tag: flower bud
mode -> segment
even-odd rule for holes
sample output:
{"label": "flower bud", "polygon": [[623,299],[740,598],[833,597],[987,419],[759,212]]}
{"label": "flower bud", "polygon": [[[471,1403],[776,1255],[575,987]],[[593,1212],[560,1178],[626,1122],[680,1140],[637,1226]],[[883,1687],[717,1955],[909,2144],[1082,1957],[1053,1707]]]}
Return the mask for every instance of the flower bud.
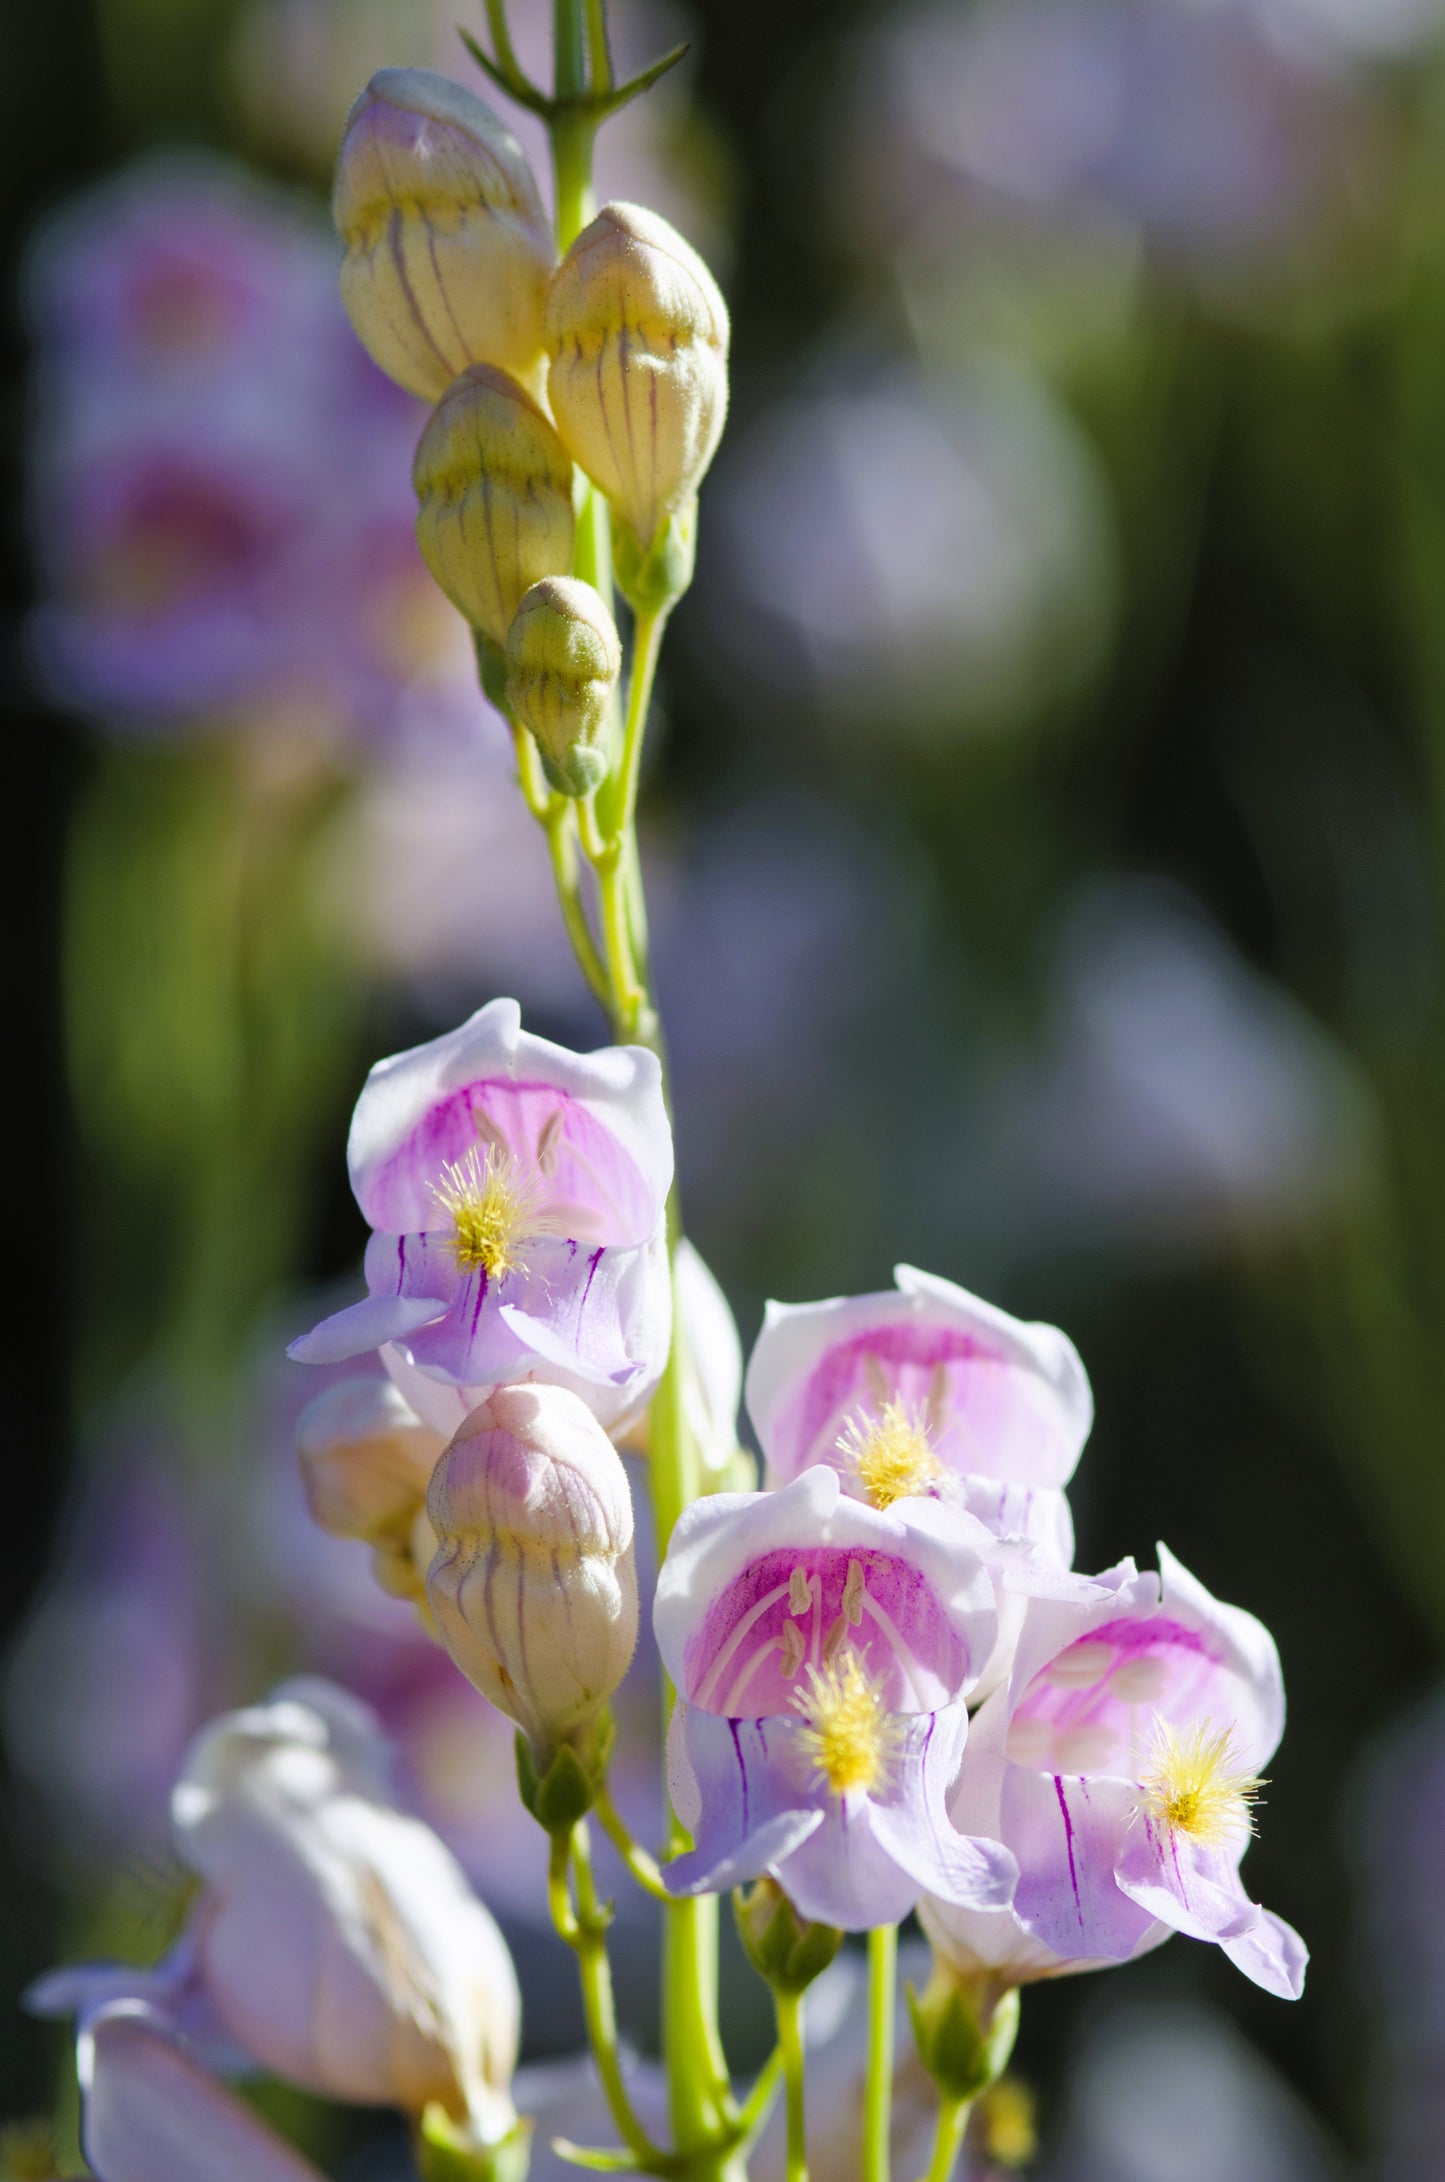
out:
{"label": "flower bud", "polygon": [[428,71],[388,68],[375,75],[352,109],[339,156],[333,199],[334,220],[346,246],[340,291],[356,332],[378,365],[410,392],[435,401],[467,366],[486,361],[540,387],[545,295],[556,252],[534,176],[515,137],[481,100],[456,82]]}
{"label": "flower bud", "polygon": [[551,424],[523,389],[503,372],[481,364],[461,374],[439,403],[418,444],[412,477],[420,506],[415,530],[424,559],[439,587],[488,643],[501,649],[523,595],[542,578],[571,569],[574,533],[571,461]]}
{"label": "flower bud", "polygon": [[375,1543],[405,1539],[424,1506],[429,1479],[446,1442],[443,1435],[417,1418],[390,1379],[359,1377],[332,1385],[305,1409],[298,1424],[298,1454],[310,1511],[320,1526],[335,1535]]}
{"label": "flower bud", "polygon": [[985,1971],[970,1977],[955,1970],[943,1957],[936,1954],[932,1973],[921,1995],[910,1986],[908,1997],[916,2048],[923,2065],[948,2098],[973,2101],[997,2081],[1008,2063],[1016,2037],[1019,2017],[1018,1987],[1000,1982]]}
{"label": "flower bud", "polygon": [[776,1993],[798,1996],[832,1963],[842,1945],[843,1935],[840,1929],[802,1918],[776,1881],[766,1874],[749,1889],[734,1892],[735,1919],[742,1946],[755,1970]]}
{"label": "flower bud", "polygon": [[501,2142],[517,2124],[509,2090],[520,2028],[516,1977],[502,1936],[442,1841],[391,1801],[389,1752],[367,1707],[332,1685],[303,1679],[281,1686],[266,1704],[224,1715],[197,1736],[173,1795],[172,1816],[181,1855],[205,1882],[187,1937],[188,1969],[209,2009],[229,2039],[262,2068],[336,2100],[394,2103],[418,2118],[435,2101],[480,2144]]}
{"label": "flower bud", "polygon": [[665,220],[632,204],[609,203],[579,236],[553,277],[546,315],[550,404],[567,447],[645,549],[653,543],[668,517],[690,502],[718,444],[727,408],[728,313],[706,264]]}
{"label": "flower bud", "polygon": [[440,1543],[426,1580],[432,1611],[452,1659],[482,1693],[526,1732],[540,1774],[562,1745],[584,1746],[600,1712],[626,1672],[637,1636],[638,1598],[633,1552],[633,1514],[627,1478],[614,1447],[580,1399],[565,1389],[531,1383],[499,1388],[464,1421],[433,1475],[427,1506]]}
{"label": "flower bud", "polygon": [[579,796],[591,792],[607,775],[606,728],[611,694],[621,670],[621,649],[614,621],[600,595],[588,583],[568,577],[546,577],[526,592],[508,633],[506,699],[511,712],[536,739],[549,782],[564,793]]}

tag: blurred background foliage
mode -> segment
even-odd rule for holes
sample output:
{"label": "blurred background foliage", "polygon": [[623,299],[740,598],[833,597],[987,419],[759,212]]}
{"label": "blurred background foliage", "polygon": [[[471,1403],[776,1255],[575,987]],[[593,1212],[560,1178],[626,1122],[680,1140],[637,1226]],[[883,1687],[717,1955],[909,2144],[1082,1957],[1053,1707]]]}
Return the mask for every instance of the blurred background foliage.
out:
{"label": "blurred background foliage", "polygon": [[[1113,2182],[1445,2173],[1445,1698],[1445,1147],[1445,7],[1415,0],[618,0],[623,65],[685,35],[691,57],[604,152],[603,189],[657,202],[715,262],[734,312],[734,412],[704,500],[698,586],[675,618],[647,798],[648,853],[689,1220],[751,1338],[764,1301],[881,1285],[901,1257],[1070,1329],[1095,1381],[1099,1422],[1075,1490],[1082,1566],[1170,1545],[1279,1635],[1293,1714],[1252,1868],[1259,1893],[1308,1935],[1315,1961],[1301,2006],[1282,2010],[1184,1941],[1127,1973],[1031,1994],[1018,2062],[1038,2096],[1044,2171]],[[535,1844],[498,1826],[508,1745],[362,1592],[348,1549],[302,1538],[288,1427],[306,1393],[274,1360],[314,1287],[351,1278],[359,1241],[340,1156],[349,1105],[369,1060],[513,989],[536,1027],[580,1043],[602,1029],[559,948],[538,848],[510,801],[503,747],[417,593],[405,535],[412,408],[363,384],[330,294],[325,172],[350,96],[387,60],[467,70],[446,6],[399,0],[17,0],[0,75],[0,218],[12,271],[4,317],[10,976],[20,1065],[9,1519],[0,1531],[7,1757],[0,1986],[82,1946],[155,1953],[175,1908],[160,1815],[177,1754],[200,1717],[297,1663],[333,1672],[377,1701],[503,1918],[526,1927]],[[0,2041],[0,2117],[50,2106],[58,2037],[11,2018]],[[536,1947],[530,2045],[560,2051],[577,2026]],[[245,340],[185,317],[232,270],[253,324]],[[649,2038],[646,1922],[620,1944],[632,2028]],[[184,276],[149,289],[140,354],[127,356],[126,284],[161,265]],[[370,2138],[306,2126],[360,2177]],[[757,2050],[745,1972],[733,1966],[737,2051]],[[518,7],[523,48],[546,48],[537,8]]]}

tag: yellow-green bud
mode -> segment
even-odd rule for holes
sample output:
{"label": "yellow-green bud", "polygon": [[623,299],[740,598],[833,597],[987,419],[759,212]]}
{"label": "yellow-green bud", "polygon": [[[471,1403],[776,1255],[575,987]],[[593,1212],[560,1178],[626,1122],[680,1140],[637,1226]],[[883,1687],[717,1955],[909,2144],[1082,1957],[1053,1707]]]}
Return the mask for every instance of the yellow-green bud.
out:
{"label": "yellow-green bud", "polygon": [[381,368],[410,391],[434,401],[467,365],[488,361],[541,389],[544,301],[556,254],[550,228],[530,166],[514,136],[479,98],[449,78],[423,70],[388,68],[375,75],[352,109],[339,156],[333,196],[334,219],[347,249],[340,280],[343,300],[360,339]]}
{"label": "yellow-green bud", "polygon": [[563,573],[571,567],[575,526],[571,460],[546,416],[517,382],[493,366],[477,365],[464,372],[447,390],[420,438],[412,476],[419,503],[416,531],[423,557],[440,588],[486,641],[501,650],[522,597],[544,576]]}
{"label": "yellow-green bud", "polygon": [[691,500],[718,444],[727,409],[728,315],[720,293],[703,260],[663,218],[630,204],[611,203],[579,235],[552,279],[546,314],[549,398],[559,431],[577,461],[646,550],[670,515]]}
{"label": "yellow-green bud", "polygon": [[610,698],[621,669],[621,649],[615,624],[602,598],[589,583],[569,577],[550,576],[533,585],[521,601],[507,637],[507,703],[513,715],[535,737],[549,782],[566,795],[589,794],[607,775],[606,731]]}

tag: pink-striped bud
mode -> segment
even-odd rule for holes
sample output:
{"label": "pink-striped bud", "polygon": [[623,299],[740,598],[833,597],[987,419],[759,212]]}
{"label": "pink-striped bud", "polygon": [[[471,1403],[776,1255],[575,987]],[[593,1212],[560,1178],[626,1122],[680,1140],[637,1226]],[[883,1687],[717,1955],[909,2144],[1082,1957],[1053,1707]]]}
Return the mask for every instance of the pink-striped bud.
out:
{"label": "pink-striped bud", "polygon": [[548,389],[554,417],[571,454],[609,500],[643,550],[653,546],[669,517],[686,512],[721,436],[727,408],[728,315],[721,295],[703,260],[664,219],[639,207],[615,202],[604,207],[577,239],[554,275],[547,308]]}
{"label": "pink-striped bud", "polygon": [[621,1459],[585,1404],[565,1389],[531,1383],[500,1388],[464,1421],[434,1473],[427,1508],[439,1542],[427,1579],[428,1596],[440,1634],[458,1667],[490,1701],[525,1730],[540,1772],[563,1745],[585,1743],[588,1731],[627,1671],[636,1642],[638,1615],[631,1495]]}
{"label": "pink-striped bud", "polygon": [[417,446],[413,475],[418,501],[417,540],[435,582],[485,641],[501,652],[522,597],[544,577],[563,574],[571,567],[574,538],[571,461],[548,419],[514,379],[488,365],[478,365],[457,378],[438,405]]}
{"label": "pink-striped bud", "polygon": [[339,156],[333,196],[334,219],[347,249],[340,280],[343,300],[360,339],[381,368],[411,392],[435,401],[466,367],[479,361],[495,364],[540,391],[546,285],[556,257],[551,231],[531,169],[515,137],[481,100],[451,79],[428,71],[388,67],[374,76],[352,109]]}

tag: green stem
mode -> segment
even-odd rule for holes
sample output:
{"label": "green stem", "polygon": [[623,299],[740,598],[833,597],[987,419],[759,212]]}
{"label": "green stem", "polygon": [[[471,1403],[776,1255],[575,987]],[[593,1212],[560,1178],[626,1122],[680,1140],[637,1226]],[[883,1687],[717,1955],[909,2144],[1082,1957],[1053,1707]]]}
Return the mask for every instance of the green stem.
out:
{"label": "green stem", "polygon": [[673,2133],[680,2154],[717,2147],[735,2118],[715,2015],[717,1980],[717,1896],[705,1896],[672,1902],[666,1917],[663,1942],[663,2042]]}
{"label": "green stem", "polygon": [[614,88],[614,75],[606,15],[606,0],[586,0],[587,38],[591,68],[591,88],[594,93],[608,93]]}
{"label": "green stem", "polygon": [[[692,2182],[742,2173],[736,2150],[736,2115],[717,2026],[717,1901],[710,1898],[668,1902],[664,1924],[662,2022],[676,2151],[687,2159]],[[597,871],[614,1025],[618,1035],[660,1044],[645,963],[645,921],[636,903],[636,846],[633,832],[638,764],[661,627],[660,620],[645,636],[639,623],[619,769],[624,785],[607,809],[622,821],[599,840],[592,810],[577,812],[583,846]],[[559,250],[566,251],[595,212],[592,160],[597,121],[577,104],[585,91],[589,22],[594,75],[607,66],[605,0],[554,0],[556,106],[550,118]],[[681,1507],[696,1493],[696,1459],[690,1460],[681,1402],[680,1346],[677,1338],[653,1416],[650,1462],[661,1549]],[[608,599],[612,596],[607,504],[592,490],[578,525],[574,567]],[[589,1878],[578,1864],[579,1922],[586,1927]],[[676,1250],[676,1214],[669,1221],[670,1247]],[[580,1952],[587,2001],[587,1957]]]}
{"label": "green stem", "polygon": [[871,1930],[868,1940],[869,1982],[868,2005],[868,2059],[862,2172],[863,2182],[889,2182],[891,2107],[893,2065],[897,1927],[885,1926]]}
{"label": "green stem", "polygon": [[557,896],[567,934],[588,985],[605,1009],[611,1006],[611,995],[607,970],[597,949],[579,890],[574,815],[568,798],[556,797],[544,823]]}
{"label": "green stem", "polygon": [[607,809],[599,815],[605,835],[618,844],[630,834],[634,823],[643,743],[659,654],[666,623],[666,611],[638,613],[634,630],[631,673],[621,755],[617,771],[607,786]]}
{"label": "green stem", "polygon": [[612,1801],[610,1792],[605,1786],[598,1791],[594,1805],[600,1824],[618,1852],[632,1877],[651,1897],[666,1903],[673,1899],[663,1882],[655,1859],[637,1843]]}
{"label": "green stem", "polygon": [[967,2129],[973,2101],[940,2095],[940,2108],[934,2147],[925,2182],[951,2182]]}
{"label": "green stem", "polygon": [[767,2124],[783,2074],[783,2054],[780,2046],[775,2048],[756,2080],[738,2115],[737,2125],[739,2153],[744,2156],[753,2142]]}
{"label": "green stem", "polygon": [[786,2171],[788,2182],[808,2182],[806,2143],[805,2066],[801,2026],[801,1995],[775,1991],[775,2012],[786,2087],[787,2143]]}
{"label": "green stem", "polygon": [[553,793],[547,784],[534,741],[526,729],[513,719],[510,723],[517,757],[519,782],[529,811],[544,829],[558,902],[568,937],[586,981],[605,1010],[612,1011],[613,995],[608,973],[596,946],[578,884],[576,808],[572,799]]}
{"label": "green stem", "polygon": [[[589,2040],[614,2125],[640,2165],[654,2168],[668,2157],[654,2144],[638,2120],[627,2090],[620,2059],[610,1965],[605,1937],[608,1918],[597,1899],[592,1871],[589,1832],[583,1819],[572,1830],[570,1849],[576,1884],[577,1908],[570,1935],[559,1923],[560,1934],[576,1952]],[[553,1841],[553,1861],[560,1843],[565,1864],[568,1837],[559,1834]]]}
{"label": "green stem", "polygon": [[548,1899],[551,1918],[558,1935],[566,1944],[575,1948],[578,1943],[580,1929],[572,1908],[567,1879],[569,1844],[566,1833],[556,1833],[550,1839],[548,1881]]}

